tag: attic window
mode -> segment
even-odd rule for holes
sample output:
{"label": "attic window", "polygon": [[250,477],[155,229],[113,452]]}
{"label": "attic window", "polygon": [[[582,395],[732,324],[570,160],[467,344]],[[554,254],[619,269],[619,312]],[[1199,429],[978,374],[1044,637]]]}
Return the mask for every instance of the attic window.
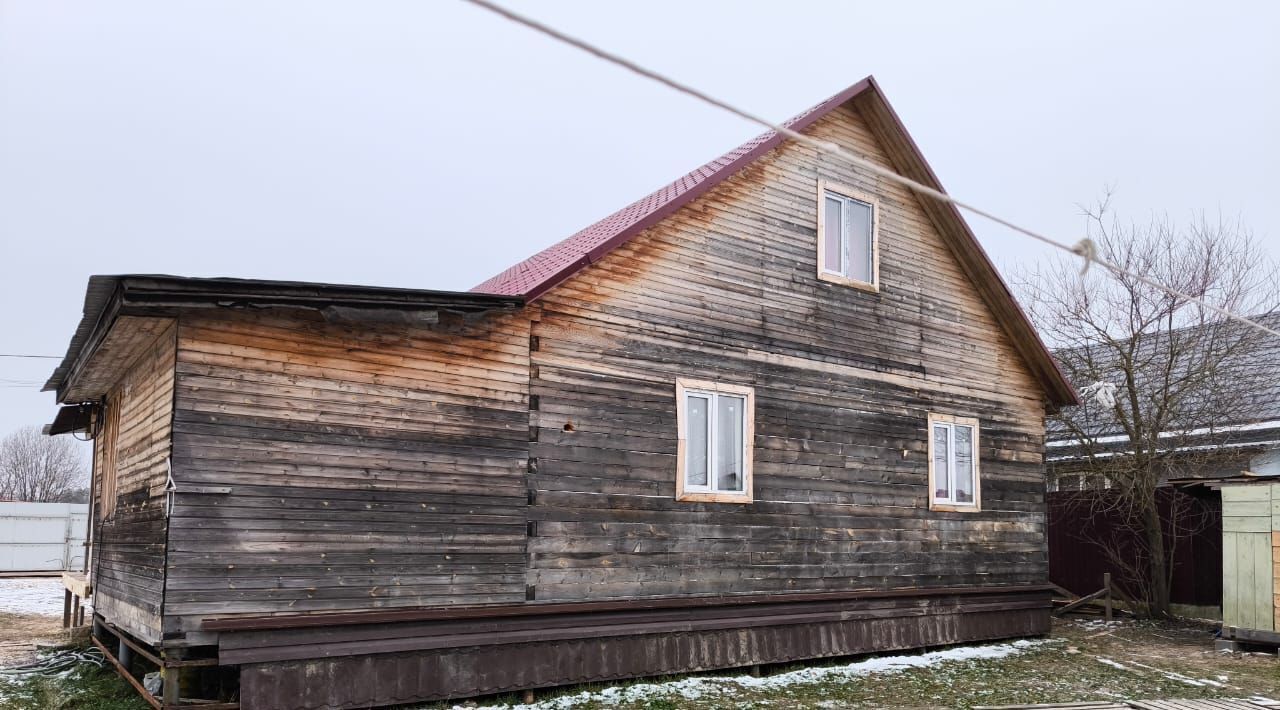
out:
{"label": "attic window", "polygon": [[972,511],[980,509],[979,432],[978,419],[930,414],[928,420],[929,439],[928,443],[930,506],[931,510]]}
{"label": "attic window", "polygon": [[873,291],[878,291],[878,202],[875,198],[857,191],[819,180],[818,231],[818,279]]}
{"label": "attic window", "polygon": [[676,499],[682,501],[748,503],[752,501],[752,475],[754,394],[751,388],[725,384],[678,379],[676,383],[678,442]]}

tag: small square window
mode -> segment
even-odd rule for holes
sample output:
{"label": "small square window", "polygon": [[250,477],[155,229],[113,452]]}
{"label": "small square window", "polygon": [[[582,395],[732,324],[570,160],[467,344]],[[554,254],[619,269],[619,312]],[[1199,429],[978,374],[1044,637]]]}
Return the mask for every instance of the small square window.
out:
{"label": "small square window", "polygon": [[928,419],[929,433],[929,473],[930,507],[934,510],[976,510],[980,508],[980,482],[978,446],[979,427],[977,419],[930,414]]}
{"label": "small square window", "polygon": [[853,190],[833,185],[819,180],[818,239],[818,277],[822,280],[834,282],[874,291],[878,289],[878,269],[877,200]]}
{"label": "small square window", "polygon": [[725,502],[752,502],[751,476],[753,433],[754,394],[752,388],[680,379],[676,382],[678,436],[677,499],[684,501]]}

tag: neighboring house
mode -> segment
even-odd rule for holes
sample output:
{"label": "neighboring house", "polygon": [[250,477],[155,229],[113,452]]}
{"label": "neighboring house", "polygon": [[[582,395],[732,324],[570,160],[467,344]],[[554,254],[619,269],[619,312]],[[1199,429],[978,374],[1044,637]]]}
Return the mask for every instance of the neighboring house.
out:
{"label": "neighboring house", "polygon": [[[1210,348],[1224,325],[1213,323],[1173,332],[1158,331],[1143,337],[1154,343],[1146,354],[1140,339],[1135,353],[1145,353],[1148,366],[1133,369],[1139,378],[1161,371],[1165,356],[1175,361],[1174,368],[1190,369],[1201,385],[1178,390],[1179,402],[1173,403],[1186,414],[1175,416],[1158,436],[1154,454],[1162,459],[1162,484],[1231,478],[1247,474],[1280,475],[1280,341],[1264,333],[1224,355],[1198,357],[1197,348]],[[1084,408],[1067,413],[1074,426],[1054,417],[1048,422],[1046,446],[1050,490],[1089,490],[1109,487],[1105,471],[1133,454],[1131,439],[1114,412],[1091,401]],[[1102,380],[1123,381],[1126,370],[1119,365],[1108,366],[1118,355],[1099,347],[1096,355],[1087,359]],[[1273,328],[1280,328],[1280,313],[1259,315],[1255,320]],[[1164,343],[1181,336],[1183,343],[1172,347],[1173,356],[1160,352],[1155,340]],[[1062,361],[1073,363],[1086,359],[1066,350],[1056,353]],[[1154,383],[1148,396],[1163,397],[1160,383]],[[1079,388],[1087,388],[1093,382],[1075,382]],[[1229,337],[1240,337],[1237,331],[1225,331]]]}
{"label": "neighboring house", "polygon": [[[1048,633],[1043,418],[1076,397],[957,211],[771,133],[751,141],[465,293],[165,276],[93,277],[82,323],[49,385],[68,406],[56,431],[87,429],[94,437],[96,633],[112,651],[116,635],[164,658],[167,695],[176,697],[180,663],[184,697],[225,695],[236,685],[243,708],[358,707]],[[791,128],[843,147],[933,186],[939,183],[870,77],[789,121]]]}

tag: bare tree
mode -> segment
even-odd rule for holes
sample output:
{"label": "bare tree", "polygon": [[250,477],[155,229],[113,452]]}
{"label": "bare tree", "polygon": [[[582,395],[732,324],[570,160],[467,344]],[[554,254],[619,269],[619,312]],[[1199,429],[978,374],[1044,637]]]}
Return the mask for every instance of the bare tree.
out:
{"label": "bare tree", "polygon": [[[1134,277],[1095,267],[1081,274],[1079,263],[1064,259],[1014,279],[1035,322],[1050,343],[1070,380],[1087,395],[1085,405],[1063,410],[1050,423],[1050,429],[1073,444],[1050,451],[1069,452],[1069,473],[1082,476],[1091,494],[1077,497],[1089,508],[1083,514],[1110,518],[1109,535],[1094,539],[1149,615],[1169,615],[1175,544],[1205,520],[1201,510],[1177,490],[1157,488],[1170,478],[1197,476],[1229,466],[1233,443],[1262,412],[1274,411],[1273,382],[1280,354],[1280,339],[1149,286]],[[1182,228],[1158,217],[1145,224],[1123,225],[1111,218],[1107,199],[1087,211],[1091,236],[1102,258],[1124,269],[1236,313],[1267,317],[1277,306],[1276,271],[1247,231],[1238,224],[1200,219]]]}
{"label": "bare tree", "polygon": [[38,426],[18,429],[0,441],[0,499],[12,499],[29,502],[56,502],[64,499],[85,485],[86,473],[80,453],[73,442],[63,437],[44,436]]}

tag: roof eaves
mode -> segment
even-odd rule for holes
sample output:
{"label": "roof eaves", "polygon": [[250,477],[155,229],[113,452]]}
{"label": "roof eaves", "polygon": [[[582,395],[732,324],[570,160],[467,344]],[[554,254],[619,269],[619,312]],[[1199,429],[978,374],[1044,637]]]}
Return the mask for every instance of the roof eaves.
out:
{"label": "roof eaves", "polygon": [[158,310],[176,311],[189,308],[250,306],[322,309],[336,307],[364,312],[445,310],[471,313],[495,310],[516,310],[525,304],[523,296],[302,282],[227,278],[199,278],[164,275],[96,275],[89,278],[82,315],[64,356],[41,391],[56,390],[60,402],[68,380],[73,378],[79,363],[91,355],[118,315],[125,311],[154,313]]}
{"label": "roof eaves", "polygon": [[[955,203],[943,201],[942,205],[949,219],[953,220],[965,236],[977,260],[981,278],[998,289],[995,296],[1013,308],[1013,318],[1000,318],[1002,326],[1014,342],[1015,346],[1033,368],[1041,368],[1043,376],[1036,378],[1051,386],[1046,388],[1055,407],[1080,405],[1081,401],[1077,392],[1004,279]],[[874,77],[867,77],[872,90],[869,94],[889,118],[892,128],[906,146],[920,173],[915,178],[943,193],[947,192],[937,175]],[[1024,342],[1028,344],[1025,348],[1019,345]]]}

